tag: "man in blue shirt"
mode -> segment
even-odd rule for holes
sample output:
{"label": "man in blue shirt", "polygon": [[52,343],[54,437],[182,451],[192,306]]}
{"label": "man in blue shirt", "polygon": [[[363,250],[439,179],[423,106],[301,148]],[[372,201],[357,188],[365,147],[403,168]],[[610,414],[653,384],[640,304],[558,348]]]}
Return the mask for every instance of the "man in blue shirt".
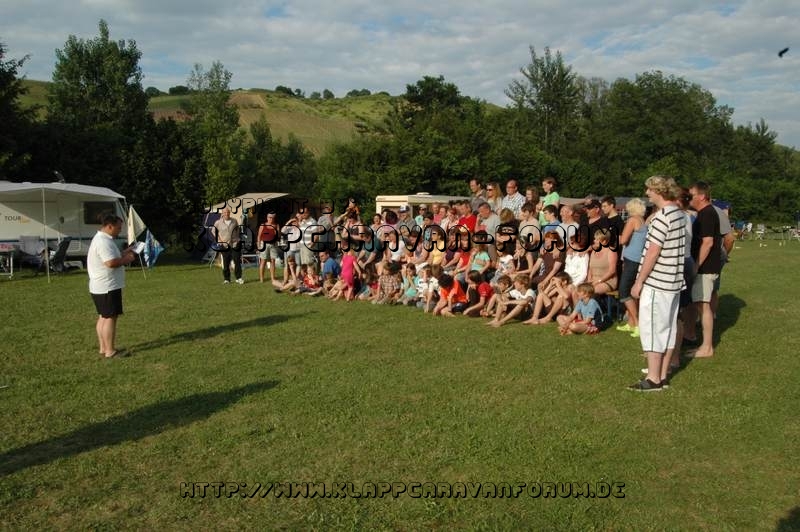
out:
{"label": "man in blue shirt", "polygon": [[340,276],[341,269],[338,263],[331,256],[329,250],[322,250],[319,254],[321,265],[321,275],[323,279],[326,279],[328,274],[332,274],[334,279],[336,279]]}

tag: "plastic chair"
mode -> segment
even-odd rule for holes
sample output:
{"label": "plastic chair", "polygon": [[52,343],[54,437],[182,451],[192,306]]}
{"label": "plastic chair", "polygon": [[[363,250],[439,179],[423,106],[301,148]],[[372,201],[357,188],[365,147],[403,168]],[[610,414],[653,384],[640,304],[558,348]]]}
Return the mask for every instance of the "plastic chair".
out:
{"label": "plastic chair", "polygon": [[40,238],[36,236],[19,236],[20,265],[26,265],[33,266],[37,271],[45,265],[45,259],[46,247]]}
{"label": "plastic chair", "polygon": [[50,270],[54,272],[62,273],[67,270],[65,263],[68,249],[72,239],[71,237],[65,237],[59,244],[54,254],[50,260]]}

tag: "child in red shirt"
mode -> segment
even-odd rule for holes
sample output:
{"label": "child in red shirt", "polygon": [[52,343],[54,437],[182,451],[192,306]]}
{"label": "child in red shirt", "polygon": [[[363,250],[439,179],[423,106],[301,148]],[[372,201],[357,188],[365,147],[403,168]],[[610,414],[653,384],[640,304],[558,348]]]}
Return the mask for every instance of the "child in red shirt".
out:
{"label": "child in red shirt", "polygon": [[494,290],[489,283],[484,281],[483,275],[478,270],[474,270],[468,273],[468,286],[467,290],[468,306],[463,312],[464,316],[479,317],[494,294]]}

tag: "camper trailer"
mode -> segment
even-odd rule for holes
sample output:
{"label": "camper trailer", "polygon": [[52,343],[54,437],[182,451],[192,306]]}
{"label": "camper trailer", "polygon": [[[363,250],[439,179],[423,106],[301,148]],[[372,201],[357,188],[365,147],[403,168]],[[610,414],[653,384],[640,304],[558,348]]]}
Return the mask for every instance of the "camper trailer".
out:
{"label": "camper trailer", "polygon": [[433,195],[423,192],[409,195],[380,195],[376,197],[376,213],[382,213],[385,209],[398,210],[402,205],[407,205],[414,208],[421,204],[426,204],[429,206],[433,203],[437,203],[447,205],[449,201],[469,199],[468,196]]}
{"label": "camper trailer", "polygon": [[[0,243],[18,244],[21,236],[36,237],[48,242],[50,248],[55,249],[56,243],[67,237],[72,238],[66,254],[70,256],[86,256],[91,240],[98,230],[98,215],[109,210],[126,220],[125,197],[107,188],[67,183],[15,183],[7,181],[0,181]],[[120,244],[124,244],[124,239],[120,239]]]}

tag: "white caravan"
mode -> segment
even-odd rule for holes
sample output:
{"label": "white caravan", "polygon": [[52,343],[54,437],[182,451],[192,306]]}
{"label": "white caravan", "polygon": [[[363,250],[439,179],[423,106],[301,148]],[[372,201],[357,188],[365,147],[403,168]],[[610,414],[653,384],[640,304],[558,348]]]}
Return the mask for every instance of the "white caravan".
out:
{"label": "white caravan", "polygon": [[[104,212],[111,212],[126,220],[125,197],[108,188],[68,183],[15,183],[7,181],[0,181],[0,243],[18,244],[21,236],[36,237],[47,241],[50,248],[55,249],[59,241],[66,237],[72,238],[67,254],[71,256],[86,256],[91,240],[99,229],[98,216]],[[124,243],[125,238],[119,238],[119,244]]]}

